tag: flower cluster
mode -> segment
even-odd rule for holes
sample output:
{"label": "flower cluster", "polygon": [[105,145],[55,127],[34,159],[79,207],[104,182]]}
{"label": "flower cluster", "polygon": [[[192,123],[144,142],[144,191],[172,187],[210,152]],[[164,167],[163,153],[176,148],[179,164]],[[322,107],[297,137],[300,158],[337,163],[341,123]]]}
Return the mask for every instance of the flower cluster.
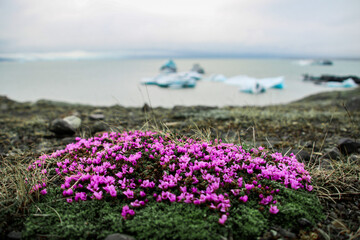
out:
{"label": "flower cluster", "polygon": [[272,214],[277,214],[279,210],[277,206],[279,203],[276,197],[280,189],[273,189],[271,182],[279,182],[288,188],[312,190],[310,183],[311,177],[302,164],[297,161],[295,155],[284,156],[280,153],[270,154],[261,147],[252,149],[247,152],[240,146],[219,141],[209,142],[187,138],[175,139],[153,132],[132,131],[120,133],[105,133],[101,136],[87,139],[76,138],[77,142],[69,145],[63,150],[59,150],[49,155],[43,155],[28,168],[32,171],[40,170],[44,180],[32,188],[46,195],[46,181],[50,176],[44,167],[51,160],[56,160],[55,172],[64,180],[61,186],[63,195],[69,203],[75,201],[85,201],[89,199],[99,200],[110,197],[121,199],[127,203],[122,209],[122,216],[126,219],[135,214],[134,209],[145,206],[149,200],[177,202],[206,206],[220,213],[219,223],[224,224],[227,220],[232,203],[236,201],[245,204],[250,197],[257,199],[258,203]]}

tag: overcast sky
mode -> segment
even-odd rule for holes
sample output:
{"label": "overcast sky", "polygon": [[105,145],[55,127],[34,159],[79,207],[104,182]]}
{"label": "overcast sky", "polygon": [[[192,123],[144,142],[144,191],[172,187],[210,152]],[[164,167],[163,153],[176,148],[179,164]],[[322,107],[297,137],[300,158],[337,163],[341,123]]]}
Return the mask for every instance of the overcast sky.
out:
{"label": "overcast sky", "polygon": [[157,55],[169,57],[176,56],[276,56],[342,57],[360,58],[360,0],[192,0],[0,0],[0,55],[12,53],[30,53],[87,54],[98,52],[105,54],[146,55],[153,56]]}

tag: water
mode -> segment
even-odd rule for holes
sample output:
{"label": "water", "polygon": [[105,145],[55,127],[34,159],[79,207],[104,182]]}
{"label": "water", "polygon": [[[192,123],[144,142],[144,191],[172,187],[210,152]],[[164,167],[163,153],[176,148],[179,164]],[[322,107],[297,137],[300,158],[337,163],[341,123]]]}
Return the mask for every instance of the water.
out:
{"label": "water", "polygon": [[334,90],[329,88],[302,81],[302,74],[306,73],[317,76],[323,74],[346,75],[360,75],[360,61],[335,61],[333,66],[301,66],[294,60],[260,59],[174,59],[180,72],[190,70],[194,63],[198,63],[206,70],[206,76],[213,74],[223,74],[227,77],[242,75],[259,78],[285,76],[285,90],[270,89],[265,94],[253,95],[239,92],[237,87],[218,82],[199,81],[195,89],[166,89],[155,86],[145,86],[140,84],[140,80],[145,77],[152,77],[158,74],[159,68],[167,59],[133,59],[129,60],[53,61],[13,62],[0,62],[0,95],[5,95],[10,98],[19,101],[34,101],[42,99],[106,106],[118,104],[124,106],[141,106],[145,103],[149,103],[153,106],[171,107],[177,105],[239,106],[248,105],[267,105],[291,102],[315,93]]}

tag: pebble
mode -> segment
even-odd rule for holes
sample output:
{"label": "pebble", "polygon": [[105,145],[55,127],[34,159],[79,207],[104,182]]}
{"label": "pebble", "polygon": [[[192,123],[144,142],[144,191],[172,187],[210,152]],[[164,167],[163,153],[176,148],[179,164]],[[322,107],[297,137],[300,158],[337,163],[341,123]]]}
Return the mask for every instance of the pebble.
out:
{"label": "pebble", "polygon": [[116,233],[114,234],[109,235],[104,239],[107,240],[135,240],[135,238],[131,236],[123,234]]}
{"label": "pebble", "polygon": [[91,133],[94,134],[100,132],[106,131],[110,129],[109,128],[107,124],[103,122],[97,121],[99,122],[97,122],[93,125],[91,129]]}
{"label": "pebble", "polygon": [[329,148],[325,149],[325,155],[321,158],[327,158],[335,160],[341,157],[341,153],[338,148],[334,147],[335,148]]}
{"label": "pebble", "polygon": [[151,111],[151,107],[146,103],[145,103],[142,108],[142,112],[147,113]]}
{"label": "pebble", "polygon": [[75,129],[79,128],[81,124],[81,119],[79,117],[73,116],[69,116],[62,119],[65,121]]}
{"label": "pebble", "polygon": [[21,239],[22,235],[22,234],[21,232],[13,231],[11,232],[7,235],[8,239],[14,239],[12,240]]}
{"label": "pebble", "polygon": [[81,124],[81,119],[75,116],[69,116],[62,119],[58,118],[52,121],[50,125],[49,130],[59,136],[70,136],[75,134],[77,128],[79,128]]}
{"label": "pebble", "polygon": [[89,114],[89,119],[92,120],[104,120],[105,118],[104,114],[91,114],[90,116]]}
{"label": "pebble", "polygon": [[62,119],[56,119],[52,121],[50,125],[49,130],[57,135],[73,135],[76,131],[76,129],[74,128],[67,122]]}
{"label": "pebble", "polygon": [[299,221],[298,222],[300,226],[305,227],[310,227],[314,225],[307,219],[305,218],[301,218],[297,220]]}
{"label": "pebble", "polygon": [[340,139],[338,143],[338,148],[342,154],[347,155],[349,155],[353,153],[360,153],[360,143],[357,142],[351,139],[347,138],[342,138],[344,139]]}

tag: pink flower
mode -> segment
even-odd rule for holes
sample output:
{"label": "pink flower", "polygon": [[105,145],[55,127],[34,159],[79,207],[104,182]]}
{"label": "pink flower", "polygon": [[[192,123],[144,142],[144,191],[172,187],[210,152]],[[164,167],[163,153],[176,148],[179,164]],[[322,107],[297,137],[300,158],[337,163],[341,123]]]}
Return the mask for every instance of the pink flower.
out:
{"label": "pink flower", "polygon": [[42,195],[46,195],[47,194],[47,190],[45,189],[41,190],[40,192]]}
{"label": "pink flower", "polygon": [[248,197],[249,196],[245,195],[241,197],[240,196],[239,201],[243,201],[244,203],[248,201]]}
{"label": "pink flower", "polygon": [[74,200],[72,198],[68,198],[65,200],[69,203],[70,203]]}
{"label": "pink flower", "polygon": [[75,193],[75,201],[78,201],[79,199],[83,201],[86,201],[87,196],[85,192],[80,192],[78,193],[79,192]]}
{"label": "pink flower", "polygon": [[101,200],[103,196],[102,197],[103,192],[101,191],[99,192],[94,192],[94,197],[99,200]]}
{"label": "pink flower", "polygon": [[276,207],[278,206],[270,205],[269,213],[270,212],[272,214],[277,214],[279,211],[280,210]]}
{"label": "pink flower", "polygon": [[227,215],[225,214],[223,214],[219,220],[219,223],[223,225],[224,225],[227,219]]}
{"label": "pink flower", "polygon": [[135,201],[130,203],[133,207],[137,207],[141,206],[141,202],[140,204],[139,200],[135,200]]}
{"label": "pink flower", "polygon": [[140,195],[141,197],[145,197],[146,195],[147,194],[143,191],[140,191]]}
{"label": "pink flower", "polygon": [[126,195],[126,197],[130,199],[133,198],[134,198],[134,192],[129,189],[128,189],[122,193],[125,195]]}
{"label": "pink flower", "polygon": [[117,196],[117,192],[114,185],[110,185],[102,188],[104,189],[104,190],[109,193],[112,197],[116,197]]}

